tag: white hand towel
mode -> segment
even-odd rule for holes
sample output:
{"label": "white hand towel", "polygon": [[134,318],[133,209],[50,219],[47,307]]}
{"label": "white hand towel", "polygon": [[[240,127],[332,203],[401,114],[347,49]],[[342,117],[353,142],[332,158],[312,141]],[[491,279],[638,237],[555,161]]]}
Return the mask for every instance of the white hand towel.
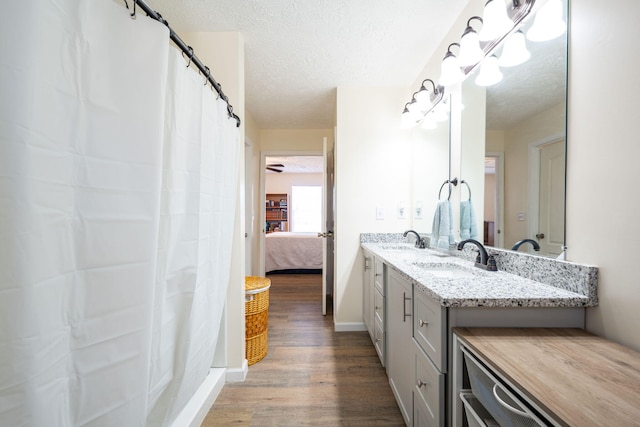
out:
{"label": "white hand towel", "polygon": [[449,246],[454,243],[452,223],[452,214],[451,205],[449,200],[445,200],[439,202],[436,208],[432,228],[432,237],[433,247],[441,249],[449,249]]}
{"label": "white hand towel", "polygon": [[465,240],[470,238],[473,239],[477,239],[478,235],[476,220],[473,205],[471,200],[461,201],[460,208],[460,239]]}

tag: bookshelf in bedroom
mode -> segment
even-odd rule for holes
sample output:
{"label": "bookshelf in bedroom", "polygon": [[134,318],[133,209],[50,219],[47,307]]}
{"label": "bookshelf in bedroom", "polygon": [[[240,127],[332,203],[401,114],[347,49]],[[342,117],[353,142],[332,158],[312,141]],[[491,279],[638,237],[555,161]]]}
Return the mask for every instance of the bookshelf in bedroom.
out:
{"label": "bookshelf in bedroom", "polygon": [[268,193],[266,196],[266,232],[268,233],[276,231],[289,231],[288,220],[288,214],[289,210],[288,205],[288,195],[285,193]]}

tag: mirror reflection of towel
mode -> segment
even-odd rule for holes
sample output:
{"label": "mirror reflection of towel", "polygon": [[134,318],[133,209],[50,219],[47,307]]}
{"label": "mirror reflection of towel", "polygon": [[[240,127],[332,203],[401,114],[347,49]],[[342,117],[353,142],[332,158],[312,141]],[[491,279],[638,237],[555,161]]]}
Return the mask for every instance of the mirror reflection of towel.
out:
{"label": "mirror reflection of towel", "polygon": [[460,206],[460,236],[461,240],[472,239],[477,239],[478,235],[476,220],[473,205],[471,199],[465,201],[461,201]]}
{"label": "mirror reflection of towel", "polygon": [[434,216],[432,228],[432,237],[433,247],[441,249],[449,249],[450,245],[454,244],[452,211],[450,201],[448,200],[438,202]]}

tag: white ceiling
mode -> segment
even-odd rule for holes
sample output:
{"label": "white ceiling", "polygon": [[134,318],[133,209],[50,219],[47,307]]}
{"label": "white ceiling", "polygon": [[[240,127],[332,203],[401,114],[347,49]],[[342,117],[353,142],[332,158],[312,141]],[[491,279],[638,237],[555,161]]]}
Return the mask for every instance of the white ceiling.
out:
{"label": "white ceiling", "polygon": [[[215,0],[147,0],[147,4],[162,15],[176,32],[197,32],[238,31],[243,34],[245,45],[245,78],[246,108],[260,128],[329,128],[335,125],[335,89],[339,86],[408,86],[412,84],[469,0]],[[209,64],[214,78],[216,67]]]}

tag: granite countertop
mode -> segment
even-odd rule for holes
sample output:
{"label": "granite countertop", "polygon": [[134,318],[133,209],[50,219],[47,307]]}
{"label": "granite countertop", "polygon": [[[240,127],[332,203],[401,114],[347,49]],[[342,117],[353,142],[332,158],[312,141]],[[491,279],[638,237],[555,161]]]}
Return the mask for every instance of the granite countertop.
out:
{"label": "granite countertop", "polygon": [[[445,307],[583,307],[592,306],[598,303],[589,296],[565,289],[556,285],[547,284],[504,271],[491,272],[475,267],[473,262],[456,256],[449,256],[445,253],[429,249],[418,249],[408,243],[379,241],[375,242],[362,241],[361,246],[380,258],[388,265],[417,286],[416,288],[425,293]],[[432,273],[420,266],[427,264]],[[449,270],[438,275],[438,269]],[[445,277],[451,272],[453,277]]]}

